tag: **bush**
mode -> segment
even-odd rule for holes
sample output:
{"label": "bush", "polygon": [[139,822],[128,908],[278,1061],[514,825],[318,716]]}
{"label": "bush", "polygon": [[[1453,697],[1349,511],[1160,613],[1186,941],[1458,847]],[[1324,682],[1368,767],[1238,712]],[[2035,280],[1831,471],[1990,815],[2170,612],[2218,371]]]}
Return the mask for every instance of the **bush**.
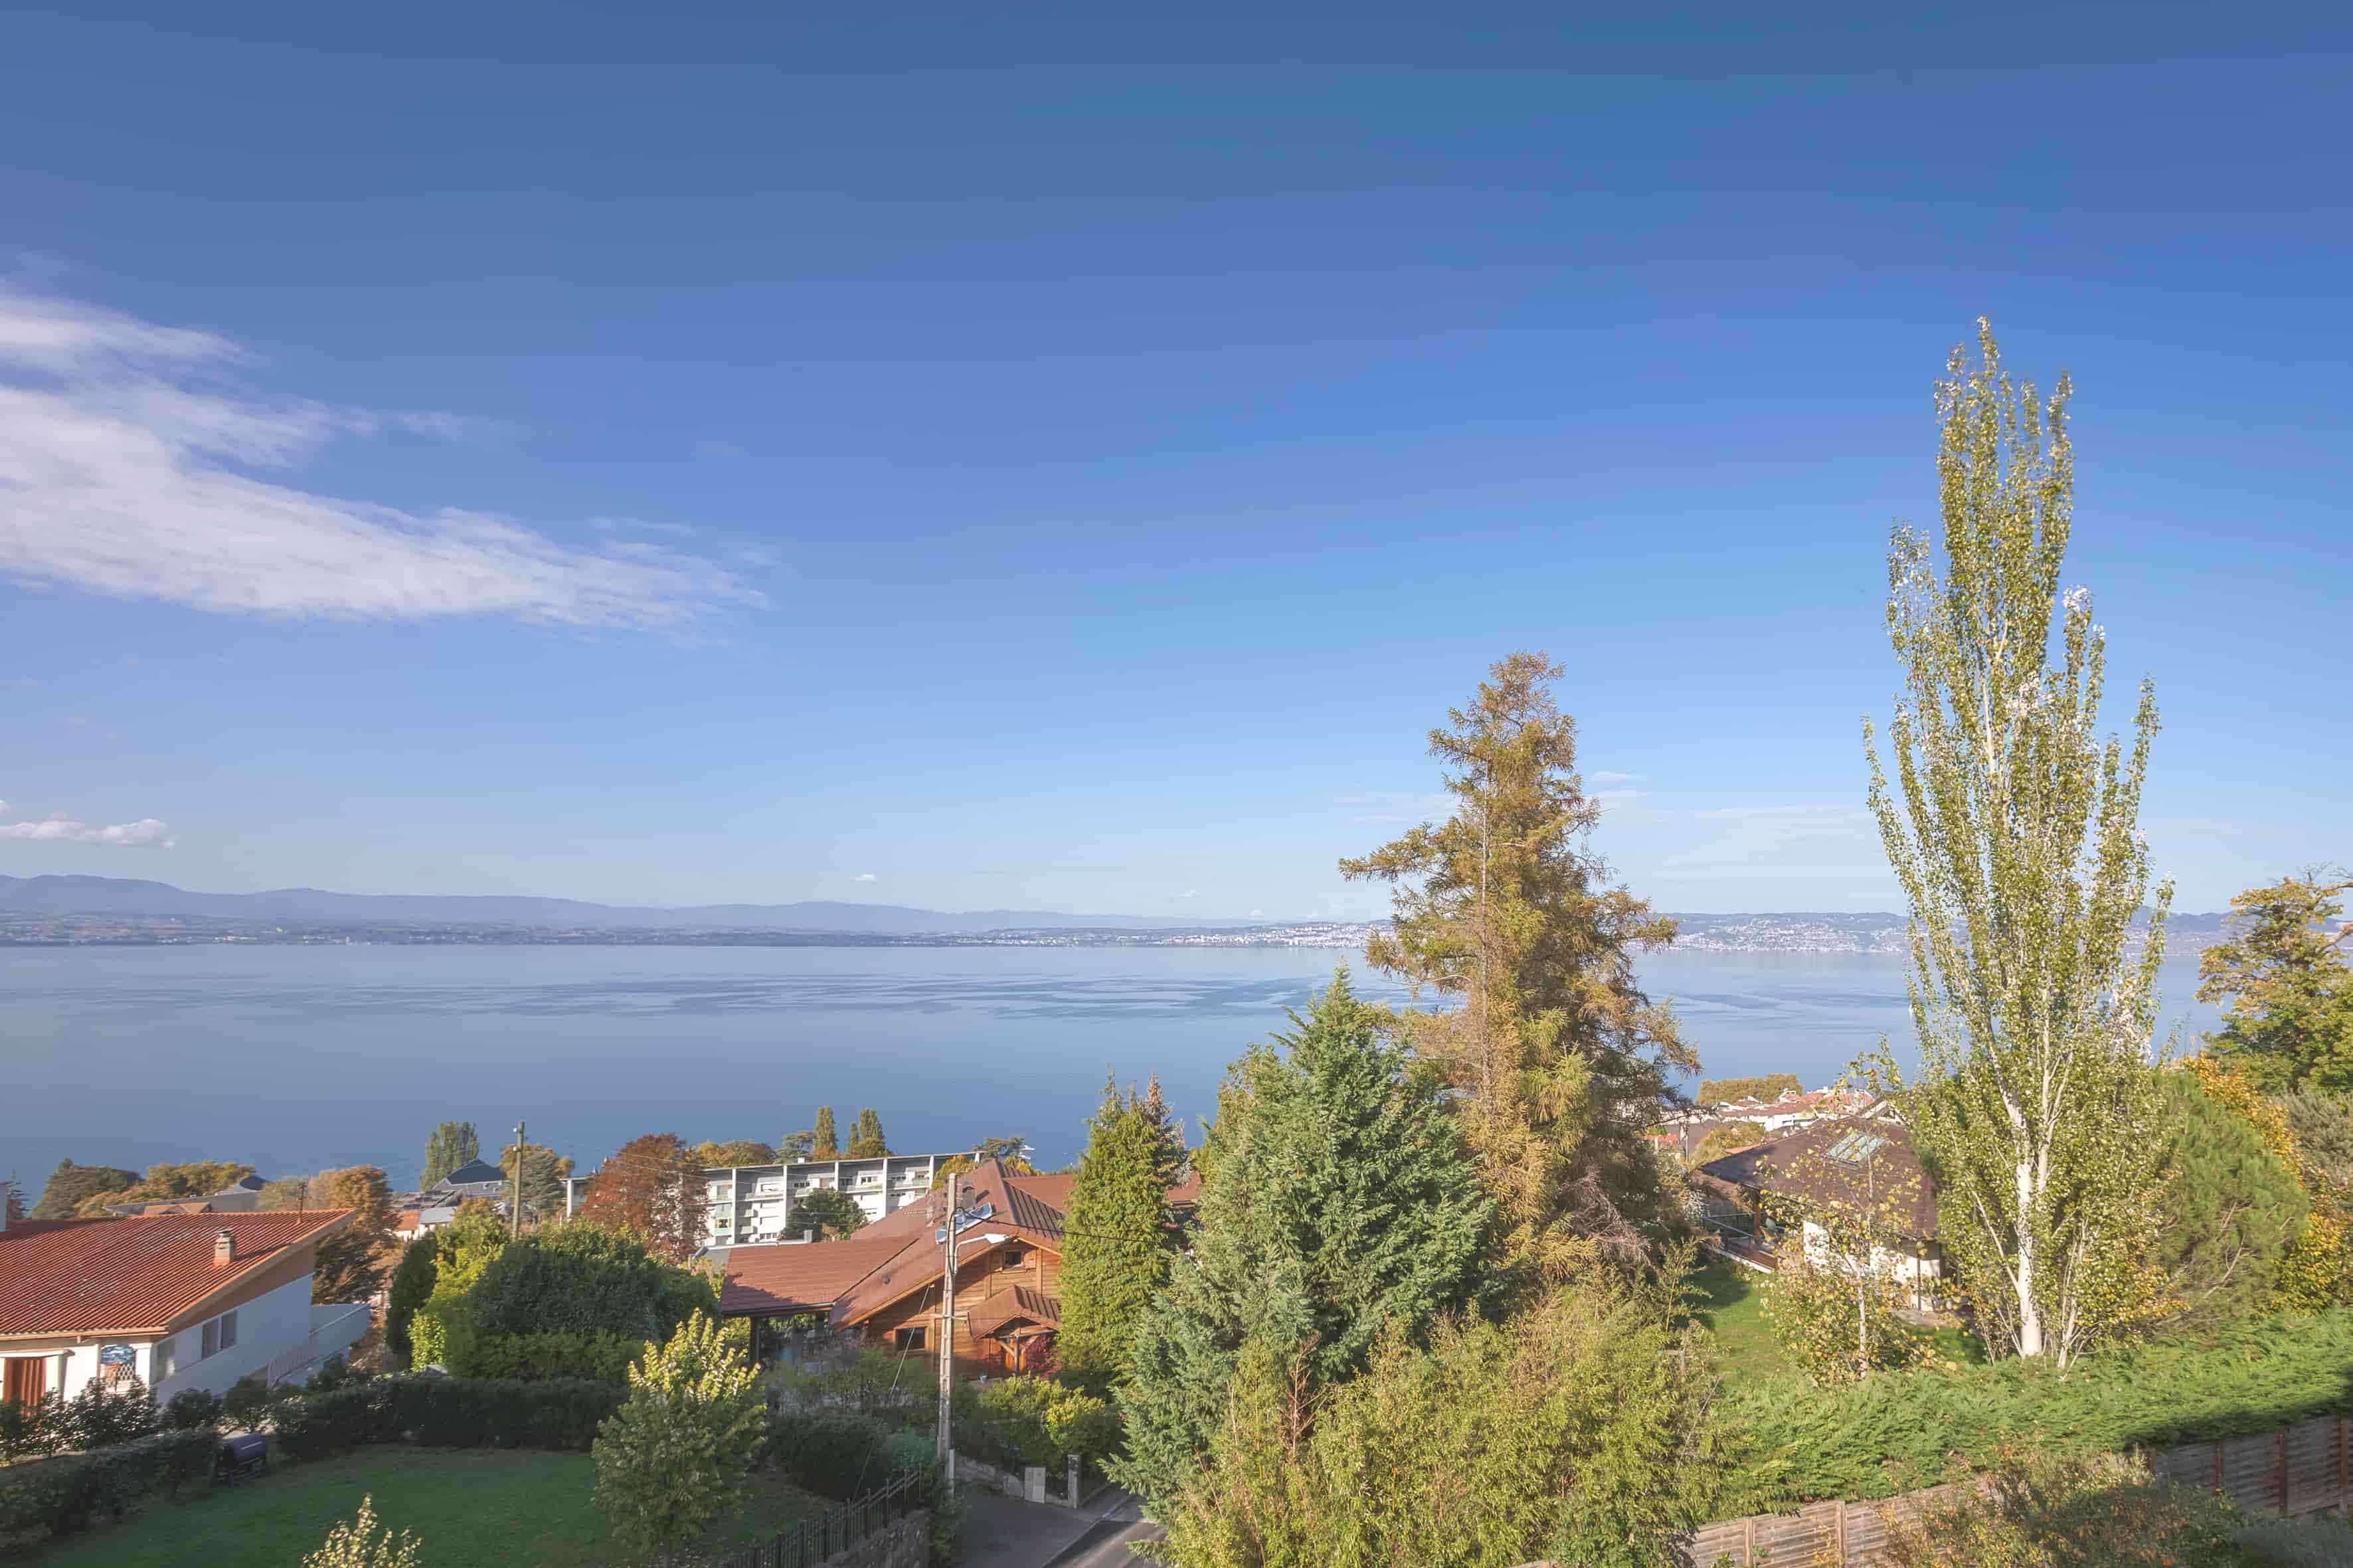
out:
{"label": "bush", "polygon": [[2346,1408],[2344,1390],[2353,1384],[2353,1308],[2322,1313],[2235,1324],[2208,1336],[2185,1336],[2116,1347],[2081,1361],[2064,1376],[2038,1361],[2008,1360],[1984,1365],[1947,1365],[1880,1375],[1844,1387],[1817,1390],[1792,1374],[1725,1389],[1715,1405],[1733,1447],[1725,1479],[1727,1515],[1771,1511],[1816,1499],[1883,1497],[1957,1479],[1994,1464],[2007,1448],[2033,1445],[2063,1458],[2250,1434]]}
{"label": "bush", "polygon": [[893,1472],[891,1430],[876,1418],[849,1411],[790,1409],[769,1416],[766,1449],[770,1458],[797,1485],[828,1498],[844,1501],[872,1489]]}
{"label": "bush", "polygon": [[589,1378],[619,1384],[625,1383],[628,1367],[643,1352],[646,1342],[618,1332],[556,1331],[505,1335],[486,1335],[472,1331],[460,1336],[464,1349],[453,1352],[454,1370],[470,1377],[517,1379]]}
{"label": "bush", "polygon": [[350,1371],[342,1353],[337,1353],[327,1358],[304,1385],[305,1392],[311,1394],[329,1393],[367,1381],[364,1375]]}
{"label": "bush", "polygon": [[1118,1417],[1105,1400],[1051,1378],[1018,1376],[990,1384],[969,1401],[959,1401],[955,1427],[958,1448],[1001,1467],[1057,1466],[1070,1453],[1097,1461],[1116,1451],[1121,1430]]}
{"label": "bush", "polygon": [[54,1391],[38,1402],[0,1401],[0,1461],[11,1465],[57,1452],[63,1444],[65,1426],[60,1398]]}
{"label": "bush", "polygon": [[269,1429],[278,1406],[299,1395],[299,1391],[283,1387],[274,1389],[268,1384],[262,1373],[256,1373],[238,1379],[223,1398],[223,1417],[230,1426],[258,1430]]}
{"label": "bush", "polygon": [[[467,1294],[469,1327],[478,1342],[510,1336],[537,1337],[554,1333],[620,1337],[628,1342],[633,1359],[647,1342],[666,1343],[680,1327],[699,1313],[718,1319],[717,1293],[705,1275],[679,1268],[649,1254],[638,1238],[586,1221],[572,1221],[528,1233],[504,1247],[484,1268]],[[452,1373],[474,1372],[452,1361]]]}
{"label": "bush", "polygon": [[599,1433],[594,1447],[596,1504],[619,1541],[642,1553],[665,1559],[699,1541],[735,1501],[744,1477],[756,1462],[767,1434],[756,1373],[724,1339],[716,1315],[691,1318],[664,1345],[649,1346],[642,1363],[630,1370],[628,1397]]}
{"label": "bush", "polygon": [[540,1381],[447,1377],[416,1377],[385,1381],[389,1384],[393,1429],[423,1445],[448,1447],[515,1447],[581,1451],[592,1447],[599,1425],[619,1407],[626,1391],[611,1384],[577,1378]]}
{"label": "bush", "polygon": [[933,1398],[932,1363],[915,1362],[911,1375],[906,1357],[861,1343],[847,1355],[834,1351],[824,1359],[802,1365],[779,1364],[767,1373],[786,1404],[849,1409],[893,1420],[903,1415],[931,1406]]}
{"label": "bush", "polygon": [[1925,1506],[1917,1519],[1893,1530],[1887,1545],[1894,1568],[2219,1568],[2246,1562],[2231,1547],[2231,1510],[2209,1497],[2156,1480],[2136,1461],[2118,1454],[2071,1459],[2020,1455],[2009,1457],[1988,1479],[1984,1492],[1970,1489]]}
{"label": "bush", "polygon": [[153,1434],[162,1425],[151,1394],[144,1384],[134,1378],[111,1387],[93,1380],[61,1407],[63,1447],[88,1451],[112,1447]]}
{"label": "bush", "polygon": [[220,1396],[206,1390],[191,1388],[174,1394],[164,1409],[162,1417],[164,1427],[174,1431],[216,1430],[223,1419],[224,1402]]}
{"label": "bush", "polygon": [[1878,1370],[1926,1364],[1933,1355],[1932,1337],[1906,1324],[1898,1314],[1905,1296],[1900,1283],[1884,1276],[1855,1274],[1799,1256],[1787,1260],[1766,1287],[1761,1309],[1770,1329],[1790,1359],[1819,1384],[1852,1384]]}
{"label": "bush", "polygon": [[336,1523],[319,1550],[304,1557],[301,1568],[418,1568],[419,1540],[410,1531],[395,1532],[387,1526],[379,1534],[370,1496],[365,1496],[353,1521]]}
{"label": "bush", "polygon": [[277,1415],[277,1437],[281,1449],[291,1458],[307,1460],[345,1451],[361,1445],[387,1440],[399,1433],[393,1417],[393,1401],[375,1385],[364,1384],[312,1393],[282,1407]]}
{"label": "bush", "polygon": [[143,1496],[163,1489],[175,1494],[181,1486],[208,1475],[216,1442],[209,1430],[156,1434],[91,1453],[69,1456],[0,1475],[0,1539],[44,1530],[60,1538],[85,1529],[101,1513],[119,1516]]}

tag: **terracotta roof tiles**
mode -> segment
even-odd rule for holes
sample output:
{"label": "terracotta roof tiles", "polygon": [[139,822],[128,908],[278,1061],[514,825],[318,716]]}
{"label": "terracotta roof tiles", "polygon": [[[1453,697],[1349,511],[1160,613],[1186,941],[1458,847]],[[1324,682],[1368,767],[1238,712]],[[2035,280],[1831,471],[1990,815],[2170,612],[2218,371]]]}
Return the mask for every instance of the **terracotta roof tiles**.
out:
{"label": "terracotta roof tiles", "polygon": [[[350,1210],[290,1210],[242,1214],[163,1214],[122,1218],[15,1223],[0,1233],[0,1335],[84,1334],[166,1328],[235,1281],[345,1225]],[[235,1234],[237,1258],[225,1267],[214,1264],[215,1235],[224,1228]]]}

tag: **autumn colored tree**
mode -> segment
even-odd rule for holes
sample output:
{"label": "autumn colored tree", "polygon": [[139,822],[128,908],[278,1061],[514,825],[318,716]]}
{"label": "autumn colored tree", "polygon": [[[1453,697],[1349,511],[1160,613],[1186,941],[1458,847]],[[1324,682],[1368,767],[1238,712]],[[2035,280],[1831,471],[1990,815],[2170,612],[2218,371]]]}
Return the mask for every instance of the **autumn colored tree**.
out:
{"label": "autumn colored tree", "polygon": [[776,1144],[777,1159],[784,1163],[804,1162],[812,1159],[816,1140],[815,1129],[786,1134]]}
{"label": "autumn colored tree", "polygon": [[2343,899],[2353,880],[2308,873],[2241,893],[2232,900],[2235,919],[2230,940],[2209,947],[2200,954],[2199,1000],[2228,1003],[2223,1030],[2206,1038],[2211,1054],[2237,1068],[2267,1094],[2311,1088],[2339,1095],[2353,1089],[2353,969],[2345,956],[2353,924],[2342,921]]}
{"label": "autumn colored tree", "polygon": [[776,1163],[776,1151],[770,1145],[754,1141],[740,1139],[722,1142],[707,1141],[695,1146],[692,1156],[706,1168],[765,1165]]}
{"label": "autumn colored tree", "polygon": [[810,1158],[822,1161],[835,1160],[840,1157],[833,1110],[830,1106],[822,1106],[818,1110],[811,1134]]}
{"label": "autumn colored tree", "polygon": [[51,1173],[39,1198],[31,1210],[30,1218],[42,1220],[71,1218],[84,1202],[100,1195],[119,1193],[135,1184],[140,1179],[134,1172],[103,1165],[80,1165],[69,1159],[61,1161]]}
{"label": "autumn colored tree", "polygon": [[313,1301],[330,1304],[367,1300],[379,1289],[397,1257],[389,1191],[385,1173],[375,1166],[354,1166],[323,1174],[321,1207],[350,1209],[353,1216],[346,1226],[318,1243],[313,1284]]}
{"label": "autumn colored tree", "polygon": [[1462,1119],[1484,1181],[1499,1204],[1501,1262],[1523,1274],[1557,1276],[1605,1256],[1630,1263],[1648,1252],[1642,1226],[1673,1207],[1643,1134],[1672,1105],[1666,1074],[1697,1068],[1669,1007],[1653,1003],[1635,980],[1634,955],[1670,944],[1676,926],[1609,878],[1587,840],[1601,812],[1576,773],[1575,721],[1560,711],[1548,688],[1565,670],[1540,653],[1517,652],[1495,665],[1472,701],[1429,736],[1455,812],[1340,867],[1348,879],[1383,880],[1394,888],[1392,923],[1367,942],[1373,964],[1458,1005],[1404,1014],[1416,1051],[1440,1067],[1462,1101]]}
{"label": "autumn colored tree", "polygon": [[983,1138],[971,1153],[955,1155],[939,1163],[931,1184],[934,1191],[942,1190],[951,1181],[976,1168],[982,1162],[995,1161],[1008,1176],[1036,1174],[1035,1167],[1027,1157],[1029,1143],[1024,1135]]}
{"label": "autumn colored tree", "polygon": [[[1980,320],[1978,363],[1957,346],[1938,390],[1942,575],[1926,535],[1899,524],[1889,545],[1887,628],[1905,684],[1886,733],[1896,779],[1892,788],[1866,719],[1871,804],[1910,913],[1911,1001],[1921,1072],[1905,1108],[1947,1218],[1939,1230],[1990,1345],[2064,1363],[2146,1314],[2162,1280],[2148,1260],[2159,1150],[2158,1087],[2148,1069],[2169,882],[2151,887],[2148,850],[2137,821],[2158,714],[2152,686],[2142,683],[2130,747],[2099,731],[2106,645],[2087,590],[2059,587],[2072,528],[2073,458],[2064,375],[2046,403],[2003,371],[1990,328]],[[2136,953],[2133,923],[2144,907],[2154,916]],[[1888,1058],[1880,1077],[1892,1089],[1905,1081]]]}
{"label": "autumn colored tree", "polygon": [[579,1213],[586,1218],[639,1236],[656,1254],[674,1261],[684,1259],[700,1246],[699,1195],[702,1169],[689,1148],[673,1133],[643,1135],[620,1147],[591,1178]]}
{"label": "autumn colored tree", "polygon": [[143,1177],[122,1189],[89,1194],[75,1206],[77,1217],[105,1217],[110,1207],[206,1195],[226,1188],[256,1173],[250,1165],[230,1162],[204,1162],[179,1164],[163,1163],[152,1164]]}
{"label": "autumn colored tree", "polygon": [[1694,1098],[1695,1106],[1704,1108],[1750,1098],[1768,1102],[1786,1092],[1802,1092],[1799,1075],[1789,1072],[1774,1072],[1756,1076],[1702,1081]]}
{"label": "autumn colored tree", "polygon": [[854,1123],[850,1142],[845,1152],[846,1157],[856,1159],[884,1157],[890,1152],[878,1114],[871,1108],[860,1110]]}
{"label": "autumn colored tree", "polygon": [[1691,1166],[1697,1167],[1762,1142],[1762,1136],[1753,1124],[1736,1121],[1726,1121],[1710,1129],[1694,1151],[1688,1162]]}

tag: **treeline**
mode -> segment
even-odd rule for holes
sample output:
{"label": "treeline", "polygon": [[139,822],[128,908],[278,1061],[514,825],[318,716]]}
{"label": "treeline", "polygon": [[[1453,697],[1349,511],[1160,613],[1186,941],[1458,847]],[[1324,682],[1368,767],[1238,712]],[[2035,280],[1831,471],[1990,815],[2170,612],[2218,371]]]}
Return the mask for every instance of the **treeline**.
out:
{"label": "treeline", "polygon": [[1701,1108],[1748,1099],[1769,1101],[1785,1093],[1802,1092],[1798,1074],[1788,1072],[1774,1072],[1762,1075],[1703,1081],[1695,1094],[1694,1104]]}

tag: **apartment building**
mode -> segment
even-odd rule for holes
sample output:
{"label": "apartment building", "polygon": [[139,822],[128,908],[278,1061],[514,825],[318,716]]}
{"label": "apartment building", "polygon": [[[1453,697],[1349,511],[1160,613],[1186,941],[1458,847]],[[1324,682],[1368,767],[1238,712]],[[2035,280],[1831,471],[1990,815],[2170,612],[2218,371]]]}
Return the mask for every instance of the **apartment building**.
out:
{"label": "apartment building", "polygon": [[[794,1223],[794,1202],[819,1190],[838,1190],[854,1199],[871,1223],[928,1194],[940,1164],[959,1156],[953,1152],[715,1168],[703,1171],[699,1200],[702,1216],[702,1239],[705,1247],[727,1247],[797,1239],[806,1227]],[[593,1173],[566,1179],[566,1215],[572,1214],[585,1198]]]}

